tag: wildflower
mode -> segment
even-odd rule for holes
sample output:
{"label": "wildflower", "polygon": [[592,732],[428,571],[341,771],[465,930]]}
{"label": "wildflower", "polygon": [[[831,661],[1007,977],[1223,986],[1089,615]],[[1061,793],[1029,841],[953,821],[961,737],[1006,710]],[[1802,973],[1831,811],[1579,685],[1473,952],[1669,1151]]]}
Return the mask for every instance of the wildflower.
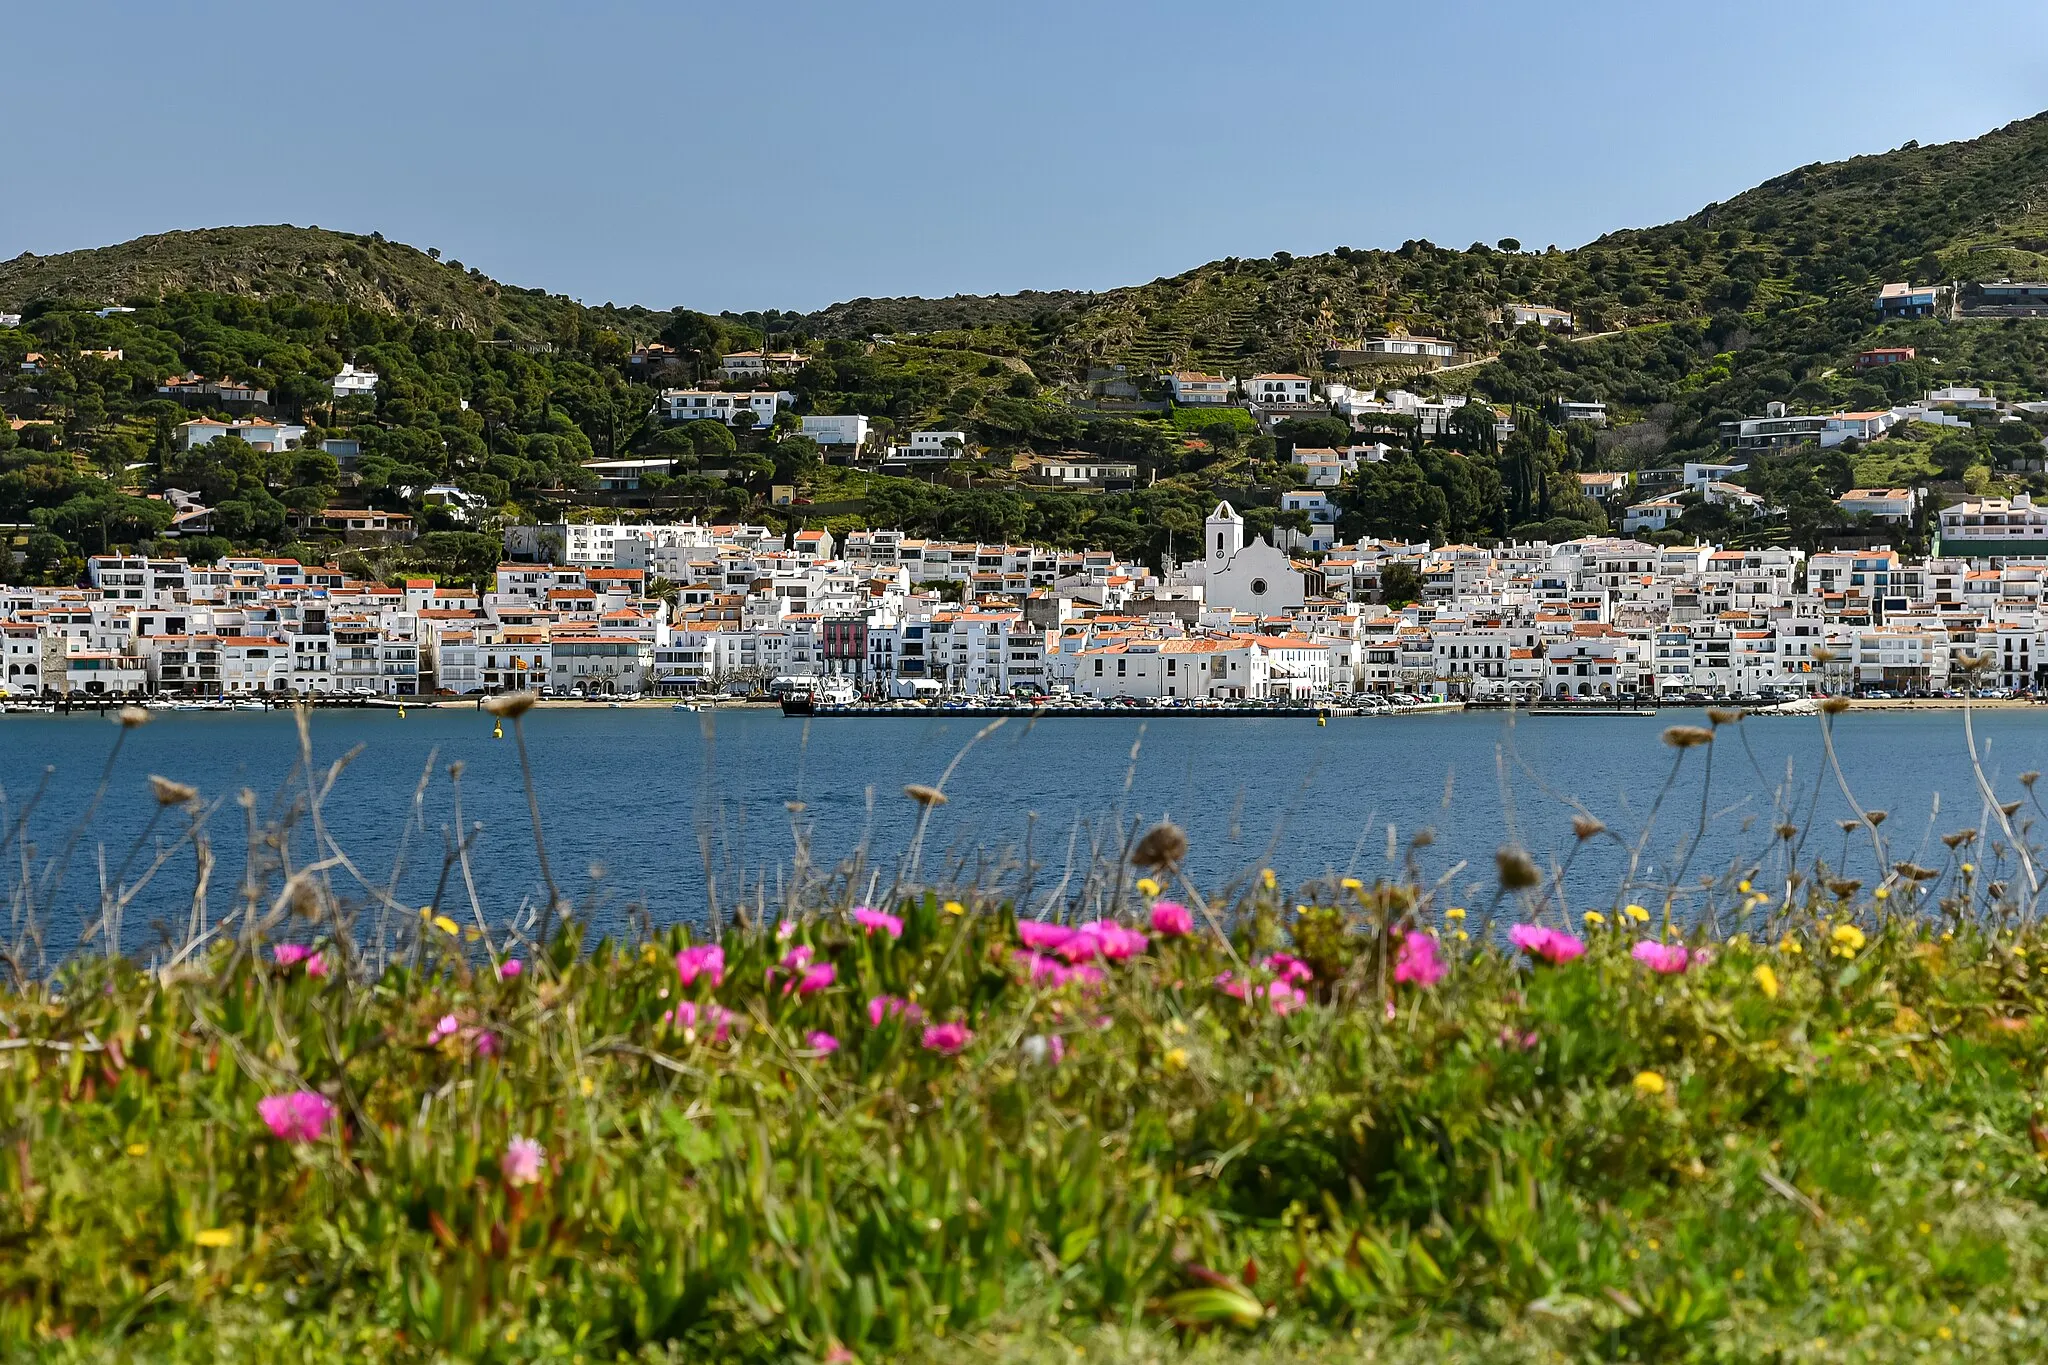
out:
{"label": "wildflower", "polygon": [[780,921],[777,926],[775,932],[775,937],[778,942],[784,942],[794,935],[798,927],[795,921]]}
{"label": "wildflower", "polygon": [[452,919],[444,915],[435,915],[431,921],[434,927],[441,932],[451,937],[457,937],[460,933],[460,926]]}
{"label": "wildflower", "polygon": [[1650,917],[1649,911],[1643,905],[1631,903],[1624,908],[1624,914],[1630,919],[1640,922],[1647,922]]}
{"label": "wildflower", "polygon": [[1499,882],[1504,892],[1532,889],[1540,884],[1540,876],[1533,860],[1526,852],[1517,848],[1503,847],[1496,853],[1496,863]]}
{"label": "wildflower", "polygon": [[1149,921],[1152,931],[1164,937],[1179,937],[1191,934],[1194,926],[1192,914],[1187,907],[1175,901],[1156,901],[1151,910]]}
{"label": "wildflower", "polygon": [[299,964],[310,955],[311,950],[304,945],[289,943],[276,945],[273,951],[273,959],[276,965],[287,968]]}
{"label": "wildflower", "polygon": [[494,1057],[499,1051],[499,1043],[495,1033],[488,1030],[475,1030],[472,1042],[476,1057]]}
{"label": "wildflower", "polygon": [[1469,939],[1469,933],[1465,930],[1461,928],[1453,930],[1453,937],[1457,940],[1462,942]]}
{"label": "wildflower", "polygon": [[809,945],[799,945],[785,952],[780,961],[780,966],[785,970],[792,972],[800,972],[808,968],[815,958],[815,949]]}
{"label": "wildflower", "polygon": [[830,963],[821,963],[809,967],[802,976],[793,982],[785,984],[783,993],[787,995],[793,990],[804,997],[826,989],[836,981],[836,967]]}
{"label": "wildflower", "polygon": [[1631,955],[1657,974],[1673,975],[1685,973],[1690,955],[1685,947],[1681,945],[1660,943],[1654,940],[1646,939],[1636,942]]}
{"label": "wildflower", "polygon": [[867,1004],[867,1013],[872,1027],[879,1027],[885,1018],[901,1017],[913,1023],[924,1018],[924,1012],[919,1005],[892,995],[871,997]]}
{"label": "wildflower", "polygon": [[921,1035],[921,1044],[925,1049],[949,1056],[957,1054],[964,1049],[973,1036],[963,1022],[950,1021],[946,1023],[928,1026]]}
{"label": "wildflower", "polygon": [[966,908],[963,903],[956,900],[948,900],[942,905],[943,912],[951,916],[963,916],[966,912]]}
{"label": "wildflower", "polygon": [[1779,984],[1776,974],[1769,964],[1760,964],[1751,975],[1759,988],[1767,998],[1775,1000],[1779,993]]}
{"label": "wildflower", "polygon": [[1135,884],[1135,889],[1142,895],[1148,898],[1156,898],[1161,892],[1161,885],[1153,878],[1147,876],[1138,878]]}
{"label": "wildflower", "polygon": [[1498,1040],[1503,1046],[1525,1051],[1533,1049],[1539,1040],[1538,1032],[1532,1031],[1519,1033],[1511,1027],[1503,1025],[1498,1034]]}
{"label": "wildflower", "polygon": [[1751,892],[1752,888],[1751,882],[1747,879],[1743,879],[1738,884],[1737,888],[1740,893],[1747,894]]}
{"label": "wildflower", "polygon": [[1597,927],[1606,924],[1606,918],[1601,912],[1589,910],[1583,914],[1583,922],[1590,927]]}
{"label": "wildflower", "polygon": [[806,1036],[806,1046],[812,1050],[827,1055],[837,1051],[840,1045],[839,1040],[829,1032],[821,1031],[813,1031]]}
{"label": "wildflower", "polygon": [[[686,1001],[679,1004],[670,1016],[676,1026],[692,1033],[701,1025],[712,1029],[714,1041],[721,1044],[728,1040],[731,1027],[738,1015],[712,1002],[701,1007],[692,1002]],[[586,1087],[584,1094],[591,1093]]]}
{"label": "wildflower", "polygon": [[1667,1082],[1661,1074],[1652,1070],[1644,1070],[1635,1076],[1633,1086],[1638,1093],[1644,1095],[1663,1095],[1667,1089]]}
{"label": "wildflower", "polygon": [[283,1140],[296,1143],[314,1141],[320,1138],[337,1111],[332,1102],[317,1092],[303,1089],[289,1094],[267,1097],[258,1103],[259,1116],[275,1136]]}
{"label": "wildflower", "polygon": [[509,959],[499,965],[498,974],[501,980],[515,979],[521,976],[523,972],[523,963],[518,959]]}
{"label": "wildflower", "polygon": [[1307,1004],[1307,994],[1298,986],[1283,978],[1270,983],[1264,992],[1274,1014],[1284,1016]]}
{"label": "wildflower", "polygon": [[1467,911],[1462,907],[1450,907],[1444,911],[1445,919],[1456,920],[1462,920],[1466,917]]}
{"label": "wildflower", "polygon": [[1166,1071],[1175,1072],[1185,1069],[1189,1060],[1189,1055],[1185,1047],[1175,1046],[1167,1050],[1162,1056],[1162,1065]]}
{"label": "wildflower", "polygon": [[725,971],[725,957],[722,947],[715,945],[701,945],[680,950],[674,962],[683,987],[692,986],[700,976],[708,976],[711,987],[716,988],[722,984]]}
{"label": "wildflower", "polygon": [[1225,971],[1213,979],[1213,985],[1221,992],[1240,1000],[1246,999],[1248,995],[1248,985],[1229,971]]}
{"label": "wildflower", "polygon": [[1018,939],[1028,948],[1041,951],[1057,948],[1073,935],[1073,930],[1065,926],[1032,920],[1020,920],[1017,925]]}
{"label": "wildflower", "polygon": [[224,1228],[210,1228],[195,1233],[193,1239],[196,1245],[205,1248],[217,1249],[231,1246],[234,1240],[234,1234],[232,1230]]}
{"label": "wildflower", "polygon": [[1066,984],[1071,980],[1072,969],[1052,956],[1024,950],[1016,950],[1012,958],[1026,967],[1030,984],[1057,988]]}
{"label": "wildflower", "polygon": [[1064,1038],[1059,1035],[1034,1034],[1027,1037],[1021,1042],[1021,1050],[1027,1060],[1036,1064],[1057,1066],[1062,1061],[1066,1050]]}
{"label": "wildflower", "polygon": [[1881,886],[1873,890],[1872,894],[1874,899],[1881,901],[1888,899],[1890,893],[1888,888]]}
{"label": "wildflower", "polygon": [[901,937],[903,926],[903,920],[898,916],[866,906],[856,906],[851,913],[851,918],[871,936],[878,930],[883,931],[892,941]]}
{"label": "wildflower", "polygon": [[306,976],[316,980],[325,978],[329,972],[329,967],[325,956],[319,953],[315,953],[306,958],[303,969]]}
{"label": "wildflower", "polygon": [[1347,877],[1341,880],[1341,886],[1343,890],[1355,893],[1362,891],[1364,885],[1361,879],[1353,877]]}
{"label": "wildflower", "polygon": [[1260,879],[1264,889],[1270,892],[1276,889],[1277,879],[1275,871],[1269,867],[1261,870]]}
{"label": "wildflower", "polygon": [[1832,954],[1848,958],[1854,957],[1866,944],[1866,935],[1858,926],[1851,924],[1844,924],[1835,927],[1830,936],[1834,945],[1830,950]]}
{"label": "wildflower", "polygon": [[1076,937],[1084,934],[1094,937],[1101,955],[1113,961],[1124,961],[1146,950],[1149,946],[1149,940],[1145,934],[1108,920],[1099,920],[1083,925]]}
{"label": "wildflower", "polygon": [[1516,924],[1510,928],[1508,936],[1511,942],[1534,958],[1539,958],[1554,965],[1561,965],[1582,956],[1586,950],[1585,942],[1565,932],[1529,924]]}
{"label": "wildflower", "polygon": [[436,1045],[446,1038],[454,1035],[460,1028],[459,1019],[453,1014],[446,1014],[440,1018],[430,1033],[427,1042],[428,1046]]}
{"label": "wildflower", "polygon": [[1404,935],[1394,972],[1394,981],[1427,989],[1437,984],[1447,972],[1447,968],[1438,954],[1436,940],[1432,935],[1419,930],[1410,930]]}
{"label": "wildflower", "polygon": [[1287,952],[1275,952],[1258,964],[1271,971],[1283,981],[1291,984],[1314,980],[1314,973],[1307,963]]}
{"label": "wildflower", "polygon": [[545,1148],[537,1140],[524,1137],[514,1137],[509,1141],[500,1161],[500,1170],[507,1184],[515,1188],[538,1183],[541,1178],[542,1166],[546,1156]]}
{"label": "wildflower", "polygon": [[1803,946],[1793,934],[1787,933],[1781,940],[1777,946],[1780,952],[1794,955],[1803,953]]}

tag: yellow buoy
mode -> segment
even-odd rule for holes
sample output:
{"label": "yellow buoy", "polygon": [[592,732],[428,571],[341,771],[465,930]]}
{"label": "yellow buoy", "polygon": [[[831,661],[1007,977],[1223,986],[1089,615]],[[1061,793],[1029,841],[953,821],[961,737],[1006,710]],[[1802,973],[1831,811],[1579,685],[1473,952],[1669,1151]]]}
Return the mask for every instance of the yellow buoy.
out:
{"label": "yellow buoy", "polygon": [[502,722],[500,721],[494,724],[494,739],[502,739],[503,735]]}
{"label": "yellow buoy", "polygon": [[1319,712],[1318,717],[1318,726],[1324,726],[1327,724],[1327,714]]}
{"label": "yellow buoy", "polygon": [[398,717],[403,720],[406,716],[406,711],[404,706],[402,703],[398,708]]}

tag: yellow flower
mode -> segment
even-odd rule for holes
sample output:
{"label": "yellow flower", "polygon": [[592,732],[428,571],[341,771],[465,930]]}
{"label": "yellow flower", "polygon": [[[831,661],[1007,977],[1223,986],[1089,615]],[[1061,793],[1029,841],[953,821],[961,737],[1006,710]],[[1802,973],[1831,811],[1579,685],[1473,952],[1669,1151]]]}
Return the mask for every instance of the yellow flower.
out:
{"label": "yellow flower", "polygon": [[1136,888],[1139,893],[1149,898],[1156,898],[1160,893],[1161,888],[1159,883],[1151,877],[1141,877],[1136,883]]}
{"label": "yellow flower", "polygon": [[1789,954],[1799,954],[1803,952],[1803,948],[1799,941],[1789,932],[1778,944],[1779,951]]}
{"label": "yellow flower", "polygon": [[2012,955],[2016,957],[2023,958],[2027,957],[2027,950],[2022,946],[2015,945],[2012,949]]}
{"label": "yellow flower", "polygon": [[579,1079],[579,1090],[581,1095],[587,1097],[594,1093],[594,1081],[588,1076],[584,1076]]}
{"label": "yellow flower", "polygon": [[1185,1048],[1177,1046],[1167,1050],[1163,1055],[1162,1060],[1165,1069],[1169,1071],[1178,1071],[1188,1066],[1189,1054]]}
{"label": "yellow flower", "polygon": [[1779,992],[1779,983],[1775,972],[1769,964],[1759,964],[1753,972],[1753,978],[1760,990],[1770,999],[1777,999]]}
{"label": "yellow flower", "polygon": [[1465,941],[1469,939],[1469,933],[1461,928],[1453,931],[1453,936],[1456,940]]}
{"label": "yellow flower", "polygon": [[657,962],[659,958],[658,950],[653,943],[645,943],[642,947],[640,956],[643,962],[650,964]]}
{"label": "yellow flower", "polygon": [[1584,922],[1589,926],[1600,926],[1606,923],[1606,917],[1599,912],[1589,910],[1583,916]]}
{"label": "yellow flower", "polygon": [[1866,945],[1866,935],[1859,927],[1852,924],[1845,924],[1834,927],[1830,937],[1840,949],[1845,950],[1845,955],[1852,956]]}
{"label": "yellow flower", "polygon": [[1262,884],[1266,890],[1271,891],[1277,887],[1277,879],[1275,871],[1270,868],[1262,869],[1260,876]]}
{"label": "yellow flower", "polygon": [[1668,1088],[1664,1077],[1656,1071],[1645,1070],[1636,1075],[1633,1082],[1634,1088],[1640,1095],[1663,1095]]}
{"label": "yellow flower", "polygon": [[[949,900],[944,903],[942,908],[946,914],[956,916],[964,915],[966,911],[964,904],[956,900]],[[1138,885],[1142,891],[1146,883],[1142,880]]]}
{"label": "yellow flower", "polygon": [[1646,922],[1650,917],[1648,910],[1641,905],[1631,903],[1624,908],[1624,912],[1629,918],[1639,922]]}
{"label": "yellow flower", "polygon": [[1463,920],[1466,916],[1466,910],[1461,907],[1450,907],[1444,913],[1446,919],[1457,920]]}
{"label": "yellow flower", "polygon": [[1960,865],[1960,870],[1966,875],[1974,872],[1974,865],[1966,862]]}
{"label": "yellow flower", "polygon": [[1352,892],[1360,892],[1363,888],[1363,883],[1359,878],[1347,877],[1342,880],[1341,885],[1344,890]]}
{"label": "yellow flower", "polygon": [[224,1248],[232,1245],[235,1239],[233,1231],[226,1228],[211,1228],[194,1233],[194,1241],[198,1246],[208,1248]]}
{"label": "yellow flower", "polygon": [[1743,879],[1738,884],[1738,891],[1744,894],[1748,894],[1752,889],[1751,882],[1747,879]]}
{"label": "yellow flower", "polygon": [[149,1149],[147,1143],[137,1142],[127,1146],[126,1154],[131,1157],[142,1157],[148,1153]]}
{"label": "yellow flower", "polygon": [[444,915],[437,915],[432,918],[433,927],[452,937],[460,935],[460,927],[455,921]]}
{"label": "yellow flower", "polygon": [[1873,896],[1875,900],[1882,901],[1888,899],[1889,893],[1888,888],[1880,886],[1873,891]]}
{"label": "yellow flower", "polygon": [[473,942],[479,941],[482,937],[482,930],[474,926],[466,926],[463,931],[464,941]]}

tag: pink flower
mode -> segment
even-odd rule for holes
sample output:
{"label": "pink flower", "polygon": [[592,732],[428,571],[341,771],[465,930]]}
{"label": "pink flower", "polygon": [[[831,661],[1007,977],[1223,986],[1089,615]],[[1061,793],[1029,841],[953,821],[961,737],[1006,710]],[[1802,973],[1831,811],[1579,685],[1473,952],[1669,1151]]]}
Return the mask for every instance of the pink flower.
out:
{"label": "pink flower", "polygon": [[1065,985],[1070,978],[1071,969],[1054,958],[1040,953],[1020,949],[1013,952],[1012,959],[1027,967],[1029,982],[1034,985],[1044,985],[1056,988]]}
{"label": "pink flower", "polygon": [[273,959],[277,966],[289,968],[300,963],[309,957],[311,949],[304,945],[291,943],[283,943],[275,946],[273,950]]}
{"label": "pink flower", "polygon": [[796,980],[785,984],[783,994],[788,995],[793,989],[800,995],[807,996],[830,987],[836,979],[836,967],[830,963],[820,963],[810,967]]}
{"label": "pink flower", "polygon": [[1307,1004],[1307,994],[1298,986],[1286,980],[1275,980],[1263,990],[1274,1014],[1284,1016]]}
{"label": "pink flower", "polygon": [[728,1040],[731,1025],[737,1017],[733,1012],[712,1002],[700,1007],[692,1002],[685,1001],[679,1004],[670,1016],[677,1027],[693,1030],[701,1025],[712,1029],[715,1042],[722,1044]]}
{"label": "pink flower", "polygon": [[518,1187],[535,1184],[540,1181],[546,1155],[545,1148],[536,1140],[523,1137],[513,1137],[500,1159],[501,1172],[508,1186]]}
{"label": "pink flower", "polygon": [[1510,928],[1508,936],[1512,943],[1534,957],[1556,965],[1569,962],[1583,955],[1587,949],[1585,943],[1571,934],[1541,926],[1526,924],[1516,924]]}
{"label": "pink flower", "polygon": [[523,963],[517,958],[504,961],[498,968],[498,974],[501,980],[515,979],[521,976],[523,972]]}
{"label": "pink flower", "polygon": [[308,977],[314,979],[323,979],[328,975],[329,967],[324,954],[314,953],[306,958],[303,970]]}
{"label": "pink flower", "polygon": [[1687,969],[1690,957],[1687,949],[1681,945],[1667,945],[1654,940],[1645,939],[1637,942],[1632,951],[1632,956],[1656,973],[1668,975],[1683,974]]}
{"label": "pink flower", "polygon": [[950,1021],[945,1023],[929,1026],[922,1032],[921,1043],[925,1049],[947,1055],[955,1055],[964,1049],[973,1036],[963,1022]]}
{"label": "pink flower", "polygon": [[1314,980],[1314,972],[1304,961],[1286,952],[1274,952],[1258,965],[1274,973],[1280,980],[1290,983],[1306,983]]}
{"label": "pink flower", "polygon": [[1247,983],[1236,978],[1234,973],[1226,971],[1214,978],[1213,984],[1223,993],[1240,1000],[1246,999],[1248,995]]}
{"label": "pink flower", "polygon": [[1017,924],[1018,939],[1028,948],[1043,951],[1057,948],[1073,935],[1073,931],[1067,927],[1033,920],[1020,920]]}
{"label": "pink flower", "polygon": [[879,1027],[886,1018],[902,1018],[912,1023],[924,1019],[924,1012],[920,1006],[895,996],[884,995],[871,998],[866,1007],[871,1026]]}
{"label": "pink flower", "polygon": [[866,906],[857,906],[851,912],[851,918],[865,929],[870,936],[877,930],[884,931],[891,940],[900,938],[904,921],[898,916]]}
{"label": "pink flower", "polygon": [[1077,929],[1070,932],[1056,944],[1052,945],[1049,950],[1071,964],[1084,961],[1099,955],[1104,947],[1100,936],[1088,929]]}
{"label": "pink flower", "polygon": [[1539,1040],[1538,1032],[1532,1031],[1518,1034],[1512,1027],[1504,1026],[1499,1030],[1498,1038],[1502,1046],[1525,1051],[1533,1049]]}
{"label": "pink flower", "polygon": [[265,1098],[258,1103],[259,1116],[277,1138],[294,1143],[315,1141],[320,1138],[337,1111],[331,1101],[314,1091],[302,1089],[293,1093]]}
{"label": "pink flower", "polygon": [[781,968],[793,972],[799,972],[809,967],[815,957],[815,949],[808,945],[798,945],[785,952],[780,962]]}
{"label": "pink flower", "polygon": [[1106,980],[1104,973],[1098,968],[1085,964],[1078,964],[1068,969],[1068,980],[1087,986],[1094,987],[1101,986]]}
{"label": "pink flower", "polygon": [[826,1054],[836,1052],[840,1045],[839,1041],[834,1035],[824,1031],[813,1031],[806,1036],[806,1044],[812,1050]]}
{"label": "pink flower", "polygon": [[497,1036],[489,1030],[479,1030],[475,1033],[473,1044],[476,1055],[480,1057],[496,1056],[500,1049]]}
{"label": "pink flower", "polygon": [[1150,926],[1154,932],[1164,937],[1179,937],[1191,934],[1194,926],[1192,912],[1185,906],[1175,902],[1162,900],[1155,903],[1150,914]]}
{"label": "pink flower", "polygon": [[700,975],[708,976],[710,985],[715,988],[722,984],[725,970],[725,955],[719,945],[700,945],[682,950],[676,956],[676,966],[682,987],[692,986]]}
{"label": "pink flower", "polygon": [[461,1026],[455,1014],[447,1014],[440,1018],[428,1036],[427,1045],[434,1046],[457,1032]]}
{"label": "pink flower", "polygon": [[1034,1063],[1057,1066],[1062,1061],[1066,1051],[1066,1045],[1063,1036],[1055,1035],[1034,1034],[1023,1039],[1021,1049],[1026,1059]]}
{"label": "pink flower", "polygon": [[1082,926],[1076,936],[1087,935],[1095,940],[1101,955],[1113,961],[1125,961],[1149,948],[1149,940],[1145,934],[1108,920],[1098,920]]}
{"label": "pink flower", "polygon": [[1394,999],[1390,998],[1385,1002],[1384,1013],[1385,1022],[1393,1022],[1397,1017],[1397,1010]]}
{"label": "pink flower", "polygon": [[1430,988],[1439,982],[1447,972],[1447,967],[1438,954],[1436,939],[1422,930],[1409,930],[1403,937],[1394,973],[1395,982],[1411,984],[1423,988]]}

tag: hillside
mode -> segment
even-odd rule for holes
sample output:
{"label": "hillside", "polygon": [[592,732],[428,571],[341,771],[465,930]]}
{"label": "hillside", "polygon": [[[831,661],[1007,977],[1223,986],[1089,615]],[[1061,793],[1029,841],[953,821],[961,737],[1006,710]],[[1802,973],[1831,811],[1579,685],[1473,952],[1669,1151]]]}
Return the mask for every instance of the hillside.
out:
{"label": "hillside", "polygon": [[455,260],[441,260],[413,247],[371,236],[284,225],[164,232],[112,246],[42,256],[26,253],[0,264],[0,308],[15,312],[43,301],[96,306],[152,301],[172,293],[206,292],[262,299],[294,297],[425,319],[487,336],[534,337],[546,334],[565,312],[581,311],[569,298],[501,284]]}

